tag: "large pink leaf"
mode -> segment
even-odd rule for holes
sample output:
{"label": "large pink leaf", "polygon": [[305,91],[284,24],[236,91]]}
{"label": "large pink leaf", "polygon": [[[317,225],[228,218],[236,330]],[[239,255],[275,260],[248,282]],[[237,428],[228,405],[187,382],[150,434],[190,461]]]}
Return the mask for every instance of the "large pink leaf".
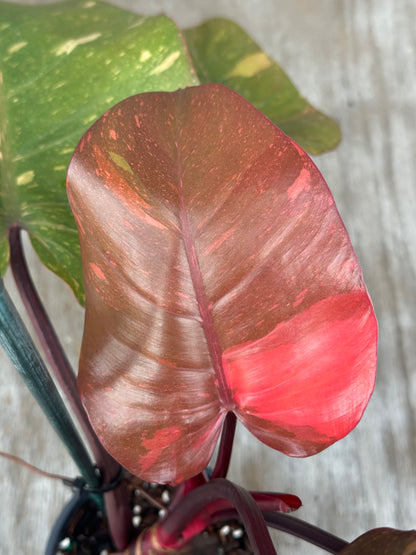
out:
{"label": "large pink leaf", "polygon": [[131,97],[108,111],[84,136],[76,150],[68,172],[69,197],[77,221],[82,249],[86,295],[86,322],[80,364],[79,384],[84,402],[97,433],[111,454],[133,473],[157,482],[177,482],[202,470],[211,457],[227,411],[232,410],[261,441],[288,454],[300,457],[316,453],[347,434],[358,422],[369,399],[375,380],[376,324],[359,265],[331,195],[317,168],[303,151],[243,98],[219,85],[206,85],[168,93],[148,93]]}

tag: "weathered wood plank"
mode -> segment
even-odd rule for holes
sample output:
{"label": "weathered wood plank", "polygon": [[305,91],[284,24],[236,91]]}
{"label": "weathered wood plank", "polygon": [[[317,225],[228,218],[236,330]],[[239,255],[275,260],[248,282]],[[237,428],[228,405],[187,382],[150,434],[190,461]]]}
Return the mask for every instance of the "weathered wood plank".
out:
{"label": "weathered wood plank", "polygon": [[[249,488],[286,490],[300,495],[304,503],[299,516],[350,540],[373,526],[415,527],[416,475],[414,468],[416,461],[416,248],[416,39],[413,28],[416,17],[416,3],[411,0],[337,0],[266,0],[237,2],[168,0],[149,3],[145,0],[116,2],[144,14],[164,11],[182,25],[196,24],[206,18],[219,15],[231,17],[245,27],[270,54],[280,61],[302,91],[317,106],[340,120],[344,141],[336,151],[316,159],[336,198],[339,208],[361,260],[380,324],[379,370],[375,392],[363,420],[352,434],[316,457],[296,461],[273,452],[240,428],[231,471],[232,479]],[[0,461],[0,489],[2,502],[0,524],[0,552],[15,555],[41,553],[51,524],[68,493],[64,487],[33,475],[5,461]],[[47,470],[72,474],[74,467],[9,364],[2,355],[0,386],[0,449],[18,454]],[[41,292],[71,358],[75,363],[79,347],[82,312],[75,304],[66,286],[35,264]],[[320,550],[280,535],[280,553],[313,554]]]}

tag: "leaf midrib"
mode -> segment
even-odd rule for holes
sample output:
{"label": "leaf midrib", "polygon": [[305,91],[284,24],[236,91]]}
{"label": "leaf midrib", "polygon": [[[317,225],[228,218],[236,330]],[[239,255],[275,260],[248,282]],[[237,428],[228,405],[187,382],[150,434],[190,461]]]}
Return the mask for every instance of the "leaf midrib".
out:
{"label": "leaf midrib", "polygon": [[214,371],[218,381],[217,385],[223,407],[227,410],[234,410],[235,404],[231,390],[227,381],[222,362],[222,354],[218,336],[215,327],[213,317],[206,294],[202,276],[195,247],[195,242],[192,234],[183,192],[182,167],[183,166],[181,154],[179,129],[177,129],[176,138],[178,181],[179,211],[179,218],[184,246],[194,290],[199,310],[201,317],[202,325]]}

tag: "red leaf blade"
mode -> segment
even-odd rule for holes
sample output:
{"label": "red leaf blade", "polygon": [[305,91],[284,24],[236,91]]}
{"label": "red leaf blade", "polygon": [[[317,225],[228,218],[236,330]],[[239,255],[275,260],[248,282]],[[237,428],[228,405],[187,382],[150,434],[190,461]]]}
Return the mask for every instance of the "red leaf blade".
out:
{"label": "red leaf blade", "polygon": [[80,234],[87,304],[85,329],[78,377],[82,396],[94,427],[107,449],[128,469],[146,479],[159,482],[178,482],[201,471],[210,459],[227,411],[234,410],[252,432],[265,442],[290,454],[312,454],[346,434],[358,421],[372,391],[375,374],[376,323],[356,257],[325,181],[307,155],[259,112],[238,95],[219,85],[207,85],[170,93],[148,93],[130,98],[114,107],[95,123],[79,143],[68,171],[68,192]]}
{"label": "red leaf blade", "polygon": [[374,375],[361,376],[362,368],[369,363],[375,364],[376,355],[374,341],[376,323],[371,308],[366,302],[367,296],[363,290],[324,299],[290,320],[279,323],[273,331],[263,338],[228,350],[224,354],[225,364],[228,369],[228,377],[237,404],[236,413],[239,418],[261,441],[291,456],[305,456],[318,452],[347,434],[358,422],[365,408],[374,385]]}

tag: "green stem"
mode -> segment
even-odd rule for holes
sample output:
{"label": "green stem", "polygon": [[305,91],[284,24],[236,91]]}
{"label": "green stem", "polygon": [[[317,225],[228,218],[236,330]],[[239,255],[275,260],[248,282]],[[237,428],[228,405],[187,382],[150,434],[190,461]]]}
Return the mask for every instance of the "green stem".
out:
{"label": "green stem", "polygon": [[[32,281],[24,254],[21,238],[21,229],[15,226],[9,230],[10,258],[10,265],[16,286],[27,313],[47,362],[61,389],[69,403],[76,421],[80,424],[81,429],[101,472],[104,472],[100,464],[102,459],[109,458],[93,430],[81,401],[77,387],[75,374],[63,349]],[[110,481],[118,473],[119,465],[113,461],[104,461],[112,466],[106,481]]]}
{"label": "green stem", "polygon": [[3,282],[0,277],[0,343],[3,347],[51,424],[63,442],[76,463],[82,475],[89,486],[95,488],[99,487],[99,479],[89,455],[76,429],[55,385],[52,380],[30,336],[13,303],[4,287]]}
{"label": "green stem", "polygon": [[[80,425],[102,477],[103,484],[111,483],[120,471],[120,466],[105,450],[92,428],[80,398],[76,382],[75,374],[71,366],[49,318],[37,292],[29,271],[24,253],[21,237],[22,230],[14,225],[9,232],[10,254],[10,264],[17,288],[38,339],[51,369],[70,405],[74,416]],[[131,533],[131,511],[127,489],[123,480],[119,486],[104,494],[106,514],[114,545],[120,551],[125,548],[129,541]]]}

